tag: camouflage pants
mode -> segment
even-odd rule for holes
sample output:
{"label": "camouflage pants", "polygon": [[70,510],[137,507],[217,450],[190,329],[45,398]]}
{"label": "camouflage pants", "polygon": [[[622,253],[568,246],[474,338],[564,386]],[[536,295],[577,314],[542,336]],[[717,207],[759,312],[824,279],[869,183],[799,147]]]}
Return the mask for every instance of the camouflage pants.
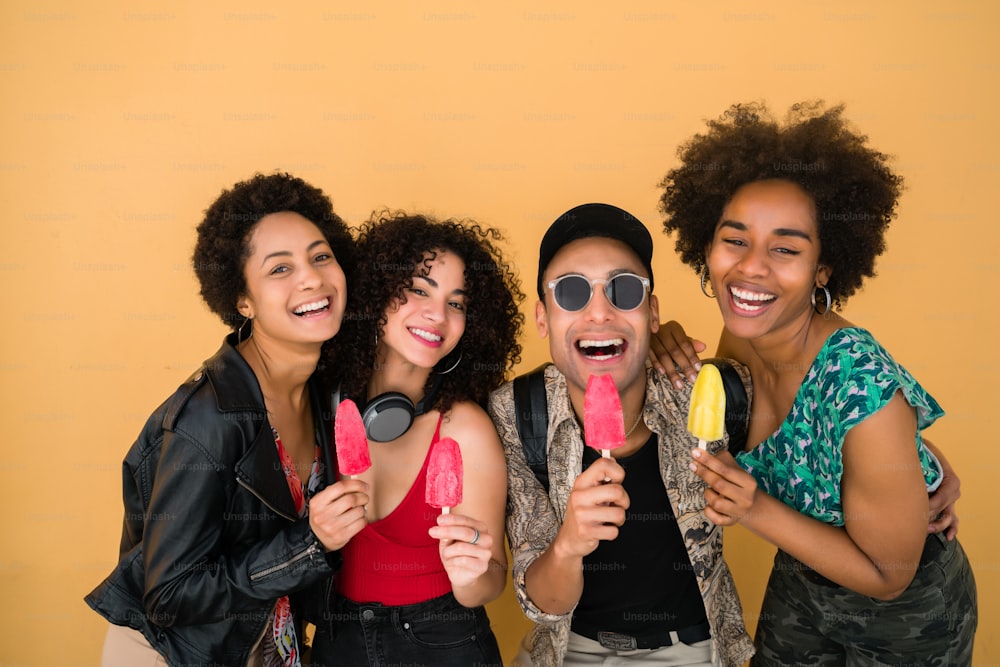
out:
{"label": "camouflage pants", "polygon": [[854,592],[826,580],[783,552],[777,553],[763,603],[755,640],[757,653],[750,664],[755,667],[802,665],[811,667],[819,665],[921,667],[970,665],[977,620],[977,592],[969,561],[957,540],[950,542],[932,534],[914,580],[902,595],[891,601],[878,600]]}

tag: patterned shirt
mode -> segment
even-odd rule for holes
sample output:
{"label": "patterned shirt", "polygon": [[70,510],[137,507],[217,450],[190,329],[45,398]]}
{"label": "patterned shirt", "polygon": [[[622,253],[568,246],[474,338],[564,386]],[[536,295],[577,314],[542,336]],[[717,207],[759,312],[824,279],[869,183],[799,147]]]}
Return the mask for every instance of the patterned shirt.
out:
{"label": "patterned shirt", "polygon": [[[527,595],[524,576],[529,566],[543,553],[558,533],[575,479],[581,473],[584,444],[581,431],[570,402],[565,376],[551,364],[545,372],[548,417],[547,442],[550,489],[547,494],[526,462],[516,426],[512,381],[503,385],[490,396],[489,411],[503,443],[508,466],[507,532],[512,555],[512,578],[517,599],[528,618],[536,623],[524,643],[536,665],[561,665],[567,648],[572,612],[562,615],[548,614],[538,609]],[[711,629],[713,664],[734,667],[743,664],[753,653],[752,643],[746,632],[736,588],[722,553],[722,528],[713,525],[705,516],[704,482],[689,470],[690,450],[697,446],[697,440],[686,431],[691,384],[679,391],[655,370],[647,368],[646,396],[643,411],[644,423],[658,436],[660,472],[700,590]],[[749,376],[744,367],[736,365],[750,395]],[[729,442],[725,440],[710,444],[712,451],[724,450]]]}
{"label": "patterned shirt", "polygon": [[[289,596],[285,595],[278,600],[270,615],[270,634],[261,645],[262,649],[262,662],[265,667],[300,667],[302,663],[299,649],[300,643],[297,637]],[[294,462],[284,448],[277,430],[271,427],[276,447],[294,504],[300,518],[308,516],[308,499],[317,491],[325,475],[319,445],[314,448],[314,458],[307,484],[303,485],[296,471]]]}
{"label": "patterned shirt", "polygon": [[916,381],[865,329],[851,327],[837,330],[827,339],[802,383],[788,415],[777,431],[752,450],[740,453],[736,459],[757,481],[761,489],[804,514],[836,526],[844,525],[840,488],[843,471],[842,446],[849,430],[885,406],[899,390],[917,414],[917,431],[915,441],[928,490],[935,490],[943,478],[940,464],[923,442],[920,431],[944,414],[940,406]]}

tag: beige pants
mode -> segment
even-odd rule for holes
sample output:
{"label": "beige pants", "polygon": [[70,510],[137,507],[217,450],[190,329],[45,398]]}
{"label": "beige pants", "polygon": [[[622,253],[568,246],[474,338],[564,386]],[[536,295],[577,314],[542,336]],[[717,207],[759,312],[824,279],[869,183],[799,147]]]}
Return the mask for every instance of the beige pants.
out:
{"label": "beige pants", "polygon": [[[123,626],[118,626],[111,624],[107,633],[102,654],[101,667],[167,667],[167,662],[147,641],[139,631]],[[262,663],[262,635],[251,652],[248,660],[247,667],[260,667]]]}
{"label": "beige pants", "polygon": [[167,662],[156,650],[152,648],[143,635],[136,630],[126,627],[111,624],[109,627],[104,644],[101,663],[101,667],[167,667]]}
{"label": "beige pants", "polygon": [[[600,643],[570,631],[567,651],[563,663],[564,667],[572,667],[598,665],[609,667],[641,665],[651,665],[681,667],[712,667],[711,657],[712,643],[711,639],[689,645],[680,643],[658,649],[622,651],[604,648]],[[510,667],[532,667],[531,657],[522,646],[519,653]]]}

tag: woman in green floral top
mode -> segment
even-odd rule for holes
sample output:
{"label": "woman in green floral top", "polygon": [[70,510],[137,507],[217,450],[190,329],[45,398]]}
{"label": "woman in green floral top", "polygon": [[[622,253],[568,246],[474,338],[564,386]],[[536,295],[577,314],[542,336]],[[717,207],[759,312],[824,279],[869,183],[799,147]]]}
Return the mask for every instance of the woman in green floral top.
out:
{"label": "woman in green floral top", "polygon": [[893,218],[902,180],[887,167],[887,159],[845,123],[842,107],[794,106],[785,124],[774,122],[762,105],[737,105],[680,148],[681,166],[666,174],[661,204],[683,260],[702,273],[703,292],[717,299],[726,326],[721,347],[748,365],[754,382],[747,450],[736,457],[694,450],[692,468],[706,481],[706,515],[718,525],[740,524],[779,547],[757,628],[755,665],[891,664],[970,665],[977,618],[975,581],[960,543],[927,531],[928,495],[942,480],[942,466],[923,441],[920,433],[944,413],[939,405],[869,332],[841,318],[831,309],[851,296],[874,271],[874,260],[884,249],[884,232]]}

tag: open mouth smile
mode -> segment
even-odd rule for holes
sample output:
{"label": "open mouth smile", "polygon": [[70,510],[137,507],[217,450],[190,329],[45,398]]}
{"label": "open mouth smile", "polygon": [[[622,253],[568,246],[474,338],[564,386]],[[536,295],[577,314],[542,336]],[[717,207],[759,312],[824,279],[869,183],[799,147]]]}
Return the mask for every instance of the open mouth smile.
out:
{"label": "open mouth smile", "polygon": [[626,348],[625,341],[621,338],[615,338],[606,340],[582,339],[576,343],[576,347],[582,355],[589,359],[597,361],[601,361],[621,356],[624,352]]}
{"label": "open mouth smile", "polygon": [[772,294],[757,292],[734,287],[729,288],[733,304],[740,309],[747,312],[756,312],[764,308],[769,304],[776,300],[777,296]]}
{"label": "open mouth smile", "polygon": [[323,298],[323,299],[298,306],[293,311],[294,314],[300,317],[306,317],[328,311],[330,303],[329,298]]}
{"label": "open mouth smile", "polygon": [[427,330],[413,327],[409,329],[410,333],[419,338],[433,344],[440,344],[443,340],[442,336]]}

